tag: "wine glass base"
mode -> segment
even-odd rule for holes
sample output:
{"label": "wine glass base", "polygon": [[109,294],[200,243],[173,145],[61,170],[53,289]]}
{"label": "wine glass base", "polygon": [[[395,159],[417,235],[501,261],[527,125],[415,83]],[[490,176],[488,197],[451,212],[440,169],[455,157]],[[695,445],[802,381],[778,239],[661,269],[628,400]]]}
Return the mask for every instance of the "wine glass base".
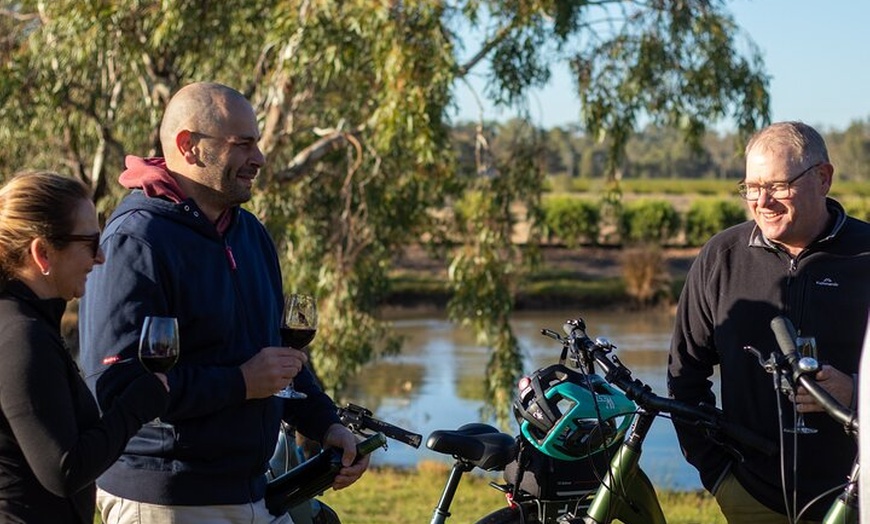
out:
{"label": "wine glass base", "polygon": [[286,399],[307,399],[307,394],[297,391],[293,389],[285,388],[274,394],[274,396]]}
{"label": "wine glass base", "polygon": [[814,428],[804,426],[804,427],[787,428],[787,429],[783,430],[788,433],[801,434],[814,434],[818,432],[818,430]]}
{"label": "wine glass base", "polygon": [[156,418],[144,424],[145,427],[154,428],[166,429],[170,430],[174,430],[176,428],[172,424],[164,422],[160,419]]}

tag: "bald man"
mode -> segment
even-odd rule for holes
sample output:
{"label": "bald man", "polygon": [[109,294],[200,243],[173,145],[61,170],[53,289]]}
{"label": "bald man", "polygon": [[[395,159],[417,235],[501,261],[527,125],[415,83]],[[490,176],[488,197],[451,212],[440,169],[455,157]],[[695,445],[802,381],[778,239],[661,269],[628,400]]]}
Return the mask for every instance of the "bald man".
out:
{"label": "bald man", "polygon": [[[130,442],[121,458],[98,480],[98,508],[105,523],[288,523],[288,515],[270,516],[263,501],[268,461],[275,447],[281,419],[289,422],[307,437],[344,450],[342,468],[333,487],[340,490],[357,480],[369,465],[366,457],[354,464],[356,439],[339,421],[332,400],[317,387],[301,350],[281,346],[282,282],[275,246],[261,222],[239,206],[250,199],[253,182],[265,160],[258,146],[259,134],[254,108],[239,92],[221,84],[197,83],[180,89],[168,104],[159,132],[164,158],[128,157],[119,183],[131,190],[106,223],[101,242],[107,261],[89,276],[86,297],[80,304],[80,342],[83,371],[103,410],[110,407],[126,384],[146,371],[137,360],[139,330],[146,315],[178,317],[182,355],[167,375],[172,394],[169,410],[161,419],[170,429],[148,423]],[[308,397],[302,400],[285,400],[272,395],[291,382]]]}

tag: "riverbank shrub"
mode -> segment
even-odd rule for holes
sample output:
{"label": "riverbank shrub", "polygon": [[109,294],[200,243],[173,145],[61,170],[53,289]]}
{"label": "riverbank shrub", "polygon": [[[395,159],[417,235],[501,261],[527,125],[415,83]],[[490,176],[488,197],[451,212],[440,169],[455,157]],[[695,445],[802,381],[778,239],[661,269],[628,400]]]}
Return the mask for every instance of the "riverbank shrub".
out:
{"label": "riverbank shrub", "polygon": [[665,259],[659,246],[651,244],[647,244],[639,246],[627,248],[622,251],[622,273],[626,292],[631,299],[635,307],[645,307],[657,304],[666,303],[671,299],[670,277],[667,271]]}
{"label": "riverbank shrub", "polygon": [[601,215],[599,204],[591,199],[564,195],[547,197],[543,203],[545,222],[544,230],[547,239],[550,243],[555,239],[561,240],[566,247],[572,248],[582,244],[597,244],[599,235]]}
{"label": "riverbank shrub", "polygon": [[656,199],[640,199],[624,204],[619,221],[620,235],[624,244],[654,244],[661,245],[666,244],[679,232],[681,225],[681,218],[673,204],[668,201]]}
{"label": "riverbank shrub", "polygon": [[722,199],[700,199],[692,203],[686,214],[684,225],[685,237],[685,243],[690,246],[701,246],[715,234],[734,225],[744,222],[747,218],[746,207],[737,201]]}

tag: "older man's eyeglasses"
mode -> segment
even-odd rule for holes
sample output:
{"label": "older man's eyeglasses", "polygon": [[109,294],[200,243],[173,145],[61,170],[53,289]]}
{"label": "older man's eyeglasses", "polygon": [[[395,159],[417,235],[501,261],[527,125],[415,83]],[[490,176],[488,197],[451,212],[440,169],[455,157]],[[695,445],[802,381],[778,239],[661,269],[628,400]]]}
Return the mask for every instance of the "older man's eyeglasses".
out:
{"label": "older man's eyeglasses", "polygon": [[71,234],[52,237],[53,240],[61,242],[85,242],[90,244],[91,253],[94,258],[96,258],[100,247],[100,233],[95,233],[86,235],[82,234]]}
{"label": "older man's eyeglasses", "polygon": [[787,199],[791,197],[791,186],[803,176],[823,164],[821,163],[816,163],[792,178],[786,181],[782,181],[765,184],[749,184],[742,182],[738,184],[738,192],[743,199],[750,201],[754,201],[760,198],[762,190],[770,197],[776,199]]}

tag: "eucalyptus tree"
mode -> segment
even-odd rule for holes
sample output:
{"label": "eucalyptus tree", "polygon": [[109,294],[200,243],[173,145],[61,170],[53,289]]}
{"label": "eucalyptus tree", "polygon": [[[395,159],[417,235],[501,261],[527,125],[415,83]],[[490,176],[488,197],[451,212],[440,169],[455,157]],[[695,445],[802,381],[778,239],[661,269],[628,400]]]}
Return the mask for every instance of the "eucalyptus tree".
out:
{"label": "eucalyptus tree", "polygon": [[[367,361],[400,348],[376,310],[389,287],[389,272],[401,247],[418,242],[443,250],[449,261],[451,318],[469,325],[492,351],[487,382],[490,404],[504,420],[508,413],[510,392],[521,369],[520,350],[509,324],[513,293],[533,252],[515,244],[518,221],[529,222],[531,246],[536,238],[543,171],[542,132],[529,125],[519,125],[494,138],[484,122],[477,123],[473,168],[458,168],[448,135],[455,85],[475,73],[487,77],[485,97],[522,110],[527,91],[547,82],[554,63],[570,62],[582,105],[580,128],[606,145],[611,173],[618,166],[627,141],[640,121],[675,127],[696,142],[708,123],[730,115],[744,134],[767,120],[767,83],[757,51],[740,34],[721,1],[709,0],[449,0],[225,0],[217,3],[176,0],[8,0],[0,3],[0,137],[5,145],[0,164],[5,174],[24,167],[66,171],[92,184],[101,210],[110,211],[121,191],[115,181],[126,154],[160,154],[155,131],[166,100],[179,86],[195,80],[214,80],[238,87],[255,103],[262,126],[261,146],[271,160],[258,179],[259,191],[251,205],[271,230],[281,250],[287,287],[312,289],[320,296],[324,320],[315,343],[314,363],[326,387],[335,393]],[[492,140],[511,145],[503,154],[493,154]]]}

